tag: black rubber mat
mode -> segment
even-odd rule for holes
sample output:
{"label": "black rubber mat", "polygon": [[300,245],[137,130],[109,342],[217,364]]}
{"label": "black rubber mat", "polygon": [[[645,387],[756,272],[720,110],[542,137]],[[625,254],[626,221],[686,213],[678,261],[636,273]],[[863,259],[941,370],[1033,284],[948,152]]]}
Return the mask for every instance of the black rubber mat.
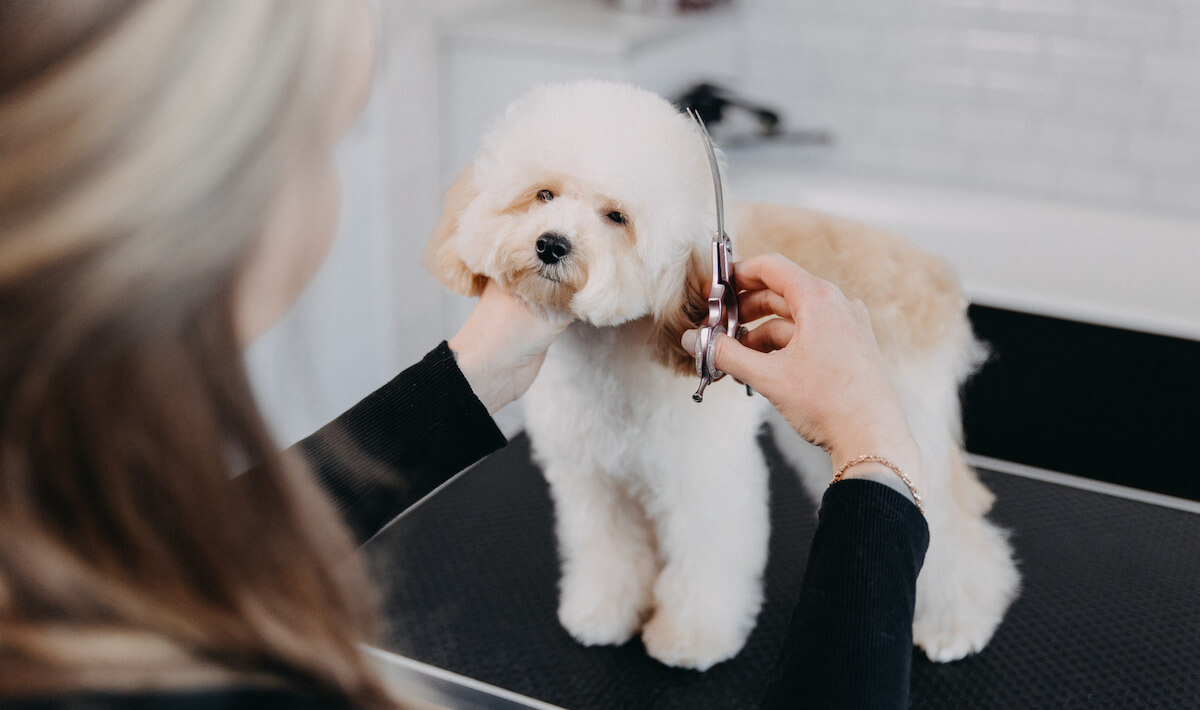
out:
{"label": "black rubber mat", "polygon": [[[741,655],[704,673],[669,669],[648,658],[637,639],[619,648],[586,648],[575,643],[560,627],[555,616],[557,569],[550,502],[543,478],[529,459],[528,441],[521,436],[391,526],[366,545],[377,579],[381,580],[390,627],[384,646],[403,655],[569,709],[753,708],[757,705],[800,582],[815,521],[812,506],[768,439],[763,442],[772,470],[772,530],[766,601],[756,628]],[[998,497],[993,518],[1011,528],[1024,576],[1024,589],[990,646],[979,655],[948,665],[933,664],[914,651],[913,706],[919,708],[1200,708],[1200,515],[996,473],[982,473]]]}

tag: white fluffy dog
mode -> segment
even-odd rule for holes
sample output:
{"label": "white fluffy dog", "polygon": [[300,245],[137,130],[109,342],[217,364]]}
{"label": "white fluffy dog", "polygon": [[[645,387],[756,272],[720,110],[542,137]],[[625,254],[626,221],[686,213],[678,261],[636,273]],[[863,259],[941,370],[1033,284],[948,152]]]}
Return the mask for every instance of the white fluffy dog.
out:
{"label": "white fluffy dog", "polygon": [[[832,473],[829,458],[800,439],[758,396],[751,398],[728,378],[710,388],[700,406],[690,399],[697,382],[693,361],[678,345],[682,331],[702,319],[705,304],[715,212],[712,181],[701,134],[693,121],[655,94],[621,84],[583,82],[539,88],[512,104],[490,133],[479,156],[450,189],[426,259],[431,270],[447,287],[462,294],[476,295],[489,278],[546,311],[569,315],[575,322],[553,347],[525,400],[527,431],[554,498],[561,569],[559,620],[583,644],[622,644],[640,631],[647,653],[669,665],[705,670],[740,651],[760,610],[769,527],[767,470],[755,436],[765,418],[773,424],[778,445],[796,465],[809,492],[819,501]],[[979,650],[987,643],[1017,591],[1019,579],[1004,534],[983,518],[993,499],[962,458],[958,388],[983,352],[971,334],[958,282],[943,264],[889,233],[795,207],[739,205],[729,227],[739,258],[776,250],[867,303],[877,338],[924,458],[929,486],[926,502],[932,542],[918,584],[914,639],[933,660],[950,661]]]}

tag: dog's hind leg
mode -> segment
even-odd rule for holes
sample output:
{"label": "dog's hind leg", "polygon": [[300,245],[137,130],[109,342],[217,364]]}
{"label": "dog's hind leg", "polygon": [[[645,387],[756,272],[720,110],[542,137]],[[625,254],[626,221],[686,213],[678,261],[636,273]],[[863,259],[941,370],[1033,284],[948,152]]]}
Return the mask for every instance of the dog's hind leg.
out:
{"label": "dog's hind leg", "polygon": [[[1006,533],[980,513],[965,507],[953,490],[954,481],[944,481],[934,496],[945,499],[927,503],[930,544],[921,573],[918,578],[913,632],[914,643],[922,648],[931,660],[939,662],[954,661],[981,650],[990,640],[1019,589],[1019,577]],[[955,447],[946,449],[942,456],[926,455],[926,470],[929,477],[975,477]]]}
{"label": "dog's hind leg", "polygon": [[653,604],[653,585],[658,569],[657,553],[651,529],[639,504],[624,491],[620,482],[602,474],[572,470],[566,466],[550,464],[545,470],[555,504],[557,534],[561,563],[560,596],[558,615],[561,624],[576,640],[586,645],[619,645],[629,640],[641,627]]}
{"label": "dog's hind leg", "polygon": [[928,486],[925,505],[931,540],[917,584],[913,642],[922,648],[931,660],[945,663],[981,650],[990,640],[1019,589],[1019,577],[1006,533],[984,517],[992,502],[992,493],[980,482],[963,457],[958,382],[953,373],[964,369],[960,360],[948,350],[939,356],[893,368],[892,376],[914,436],[920,446]]}
{"label": "dog's hind leg", "polygon": [[660,490],[650,493],[655,503],[648,507],[657,527],[660,550],[665,564],[654,587],[655,612],[643,629],[642,638],[648,654],[667,665],[704,670],[739,653],[754,625],[762,602],[762,578],[767,557],[769,524],[766,467],[755,438],[750,436],[731,446],[713,442],[675,450],[677,457],[659,477]]}
{"label": "dog's hind leg", "polygon": [[[948,354],[916,362],[890,359],[889,372],[922,455],[928,490],[923,493],[931,541],[918,581],[913,640],[933,661],[953,661],[982,649],[990,639],[1019,588],[1019,577],[1005,533],[984,517],[994,498],[966,463],[961,446],[961,425],[954,364],[947,361]],[[832,464],[827,453],[803,440],[777,412],[767,416],[778,449],[794,468],[814,503],[819,505],[832,475]]]}

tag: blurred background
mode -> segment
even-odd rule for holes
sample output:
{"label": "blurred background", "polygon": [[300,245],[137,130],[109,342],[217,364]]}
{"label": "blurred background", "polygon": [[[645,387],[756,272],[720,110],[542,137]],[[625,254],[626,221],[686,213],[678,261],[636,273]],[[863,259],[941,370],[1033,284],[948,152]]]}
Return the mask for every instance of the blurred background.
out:
{"label": "blurred background", "polygon": [[[963,280],[976,329],[993,347],[993,360],[966,390],[968,448],[975,454],[1200,499],[1200,463],[1187,453],[1200,427],[1200,34],[1200,2],[1185,0],[746,0],[727,2],[653,0],[381,0],[384,53],[371,102],[343,151],[344,199],[341,232],[330,258],[293,313],[251,349],[249,361],[261,400],[283,444],[314,430],[454,333],[471,304],[445,294],[421,267],[421,252],[440,210],[440,194],[477,150],[482,132],[507,103],[540,82],[603,78],[632,82],[705,110],[728,156],[732,197],[805,205],[891,228],[951,262]],[[521,428],[518,406],[500,418],[507,432]]]}

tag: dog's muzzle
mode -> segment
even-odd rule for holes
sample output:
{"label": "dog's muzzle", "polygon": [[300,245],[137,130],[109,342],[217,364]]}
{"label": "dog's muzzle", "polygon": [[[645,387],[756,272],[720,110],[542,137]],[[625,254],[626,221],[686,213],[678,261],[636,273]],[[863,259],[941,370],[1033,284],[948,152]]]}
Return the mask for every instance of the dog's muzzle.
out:
{"label": "dog's muzzle", "polygon": [[538,257],[542,262],[548,265],[554,265],[566,257],[571,252],[571,244],[566,238],[558,234],[547,232],[538,237],[535,246]]}

